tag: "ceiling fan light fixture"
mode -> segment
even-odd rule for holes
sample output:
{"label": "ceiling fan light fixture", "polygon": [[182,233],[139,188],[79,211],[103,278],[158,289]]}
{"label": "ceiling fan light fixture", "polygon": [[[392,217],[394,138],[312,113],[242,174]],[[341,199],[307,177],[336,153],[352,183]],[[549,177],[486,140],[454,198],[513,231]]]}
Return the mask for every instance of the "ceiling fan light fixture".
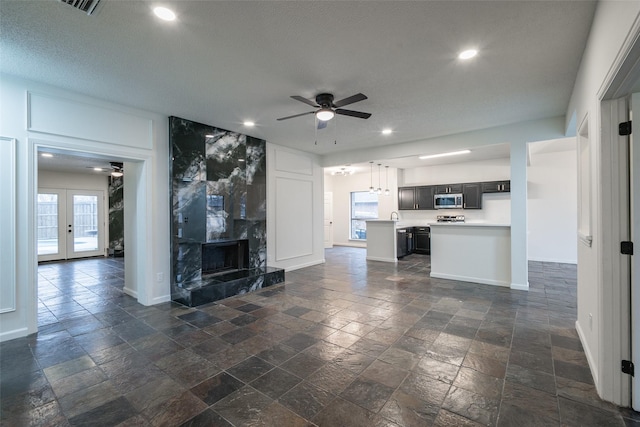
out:
{"label": "ceiling fan light fixture", "polygon": [[334,116],[335,115],[334,111],[329,108],[322,108],[316,112],[316,116],[318,120],[323,121],[327,121],[331,120]]}

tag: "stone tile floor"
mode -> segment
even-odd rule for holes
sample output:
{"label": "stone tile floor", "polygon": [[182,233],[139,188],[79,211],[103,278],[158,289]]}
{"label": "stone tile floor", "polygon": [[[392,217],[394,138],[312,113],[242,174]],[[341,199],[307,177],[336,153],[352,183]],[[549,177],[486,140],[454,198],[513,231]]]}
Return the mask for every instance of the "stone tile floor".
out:
{"label": "stone tile floor", "polygon": [[122,293],[123,267],[122,259],[93,259],[39,266],[39,333],[0,344],[1,425],[30,425],[131,426],[310,426],[640,426],[640,414],[605,403],[597,397],[581,344],[574,329],[576,314],[576,273],[574,265],[531,263],[529,292],[429,278],[429,256],[409,255],[396,265],[366,261],[363,249],[337,247],[326,252],[326,264],[286,273],[286,283],[193,309],[170,302],[146,308]]}

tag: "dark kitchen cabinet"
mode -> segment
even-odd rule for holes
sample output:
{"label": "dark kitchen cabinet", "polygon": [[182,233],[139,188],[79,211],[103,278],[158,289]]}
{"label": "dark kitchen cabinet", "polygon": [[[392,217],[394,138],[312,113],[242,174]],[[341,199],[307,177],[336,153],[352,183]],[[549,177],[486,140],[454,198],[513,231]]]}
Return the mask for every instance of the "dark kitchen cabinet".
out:
{"label": "dark kitchen cabinet", "polygon": [[463,184],[448,184],[444,185],[437,185],[435,190],[435,194],[443,194],[462,193],[463,188]]}
{"label": "dark kitchen cabinet", "polygon": [[415,187],[401,187],[398,191],[398,208],[401,210],[412,210],[416,209]]}
{"label": "dark kitchen cabinet", "polygon": [[433,186],[421,186],[417,187],[403,187],[399,188],[398,197],[398,206],[400,210],[427,210],[434,209],[434,203],[433,198],[435,187]]}
{"label": "dark kitchen cabinet", "polygon": [[463,198],[463,205],[464,209],[482,209],[482,183],[465,183],[462,188]]}
{"label": "dark kitchen cabinet", "polygon": [[426,254],[430,254],[430,227],[414,227],[413,231],[414,239],[414,246],[413,250],[415,253]]}
{"label": "dark kitchen cabinet", "polygon": [[416,187],[415,191],[416,197],[417,209],[422,210],[434,210],[434,196],[435,188],[432,186],[419,186],[421,187]]}
{"label": "dark kitchen cabinet", "polygon": [[482,193],[493,193],[506,192],[510,192],[510,183],[509,179],[504,181],[498,181],[482,182]]}
{"label": "dark kitchen cabinet", "polygon": [[396,240],[397,250],[396,255],[398,259],[412,253],[413,251],[413,227],[409,228],[396,229]]}

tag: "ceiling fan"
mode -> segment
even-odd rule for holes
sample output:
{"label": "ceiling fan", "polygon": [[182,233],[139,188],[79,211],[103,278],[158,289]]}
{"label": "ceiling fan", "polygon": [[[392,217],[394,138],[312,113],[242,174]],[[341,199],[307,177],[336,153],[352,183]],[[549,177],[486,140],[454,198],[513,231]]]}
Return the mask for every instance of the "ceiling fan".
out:
{"label": "ceiling fan", "polygon": [[357,102],[368,99],[364,94],[360,93],[354,95],[343,99],[339,101],[334,102],[334,95],[327,93],[320,93],[315,98],[315,104],[312,100],[296,95],[290,97],[318,109],[317,110],[276,119],[280,121],[302,116],[312,114],[314,114],[318,120],[318,129],[326,128],[327,122],[337,114],[364,119],[368,119],[371,115],[370,113],[343,109],[342,107]]}
{"label": "ceiling fan", "polygon": [[124,175],[123,162],[110,162],[110,168],[90,166],[86,166],[86,168],[91,169],[95,171],[102,172],[110,172],[110,175],[114,177],[121,177]]}

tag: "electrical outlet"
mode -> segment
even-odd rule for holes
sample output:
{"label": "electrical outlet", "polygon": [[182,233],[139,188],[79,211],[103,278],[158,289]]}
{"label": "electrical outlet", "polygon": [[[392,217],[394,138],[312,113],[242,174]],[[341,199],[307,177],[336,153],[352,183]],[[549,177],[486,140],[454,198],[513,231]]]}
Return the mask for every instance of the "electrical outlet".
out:
{"label": "electrical outlet", "polygon": [[158,272],[160,273],[157,273],[157,282],[162,282],[164,279],[164,274],[162,272]]}
{"label": "electrical outlet", "polygon": [[593,317],[591,313],[589,313],[589,327],[591,331],[592,329]]}

